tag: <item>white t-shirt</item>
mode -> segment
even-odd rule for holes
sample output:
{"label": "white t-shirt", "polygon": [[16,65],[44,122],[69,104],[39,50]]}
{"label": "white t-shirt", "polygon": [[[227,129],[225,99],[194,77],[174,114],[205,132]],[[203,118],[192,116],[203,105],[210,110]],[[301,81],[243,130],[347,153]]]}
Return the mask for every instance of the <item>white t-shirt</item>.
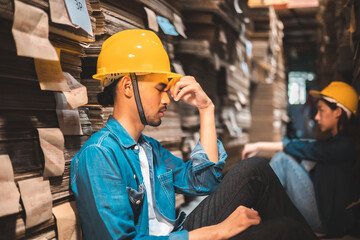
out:
{"label": "white t-shirt", "polygon": [[141,170],[147,194],[148,205],[149,225],[149,235],[158,236],[166,236],[170,234],[173,229],[174,226],[164,219],[159,212],[155,210],[154,205],[155,205],[152,197],[152,189],[150,181],[149,170],[149,164],[144,149],[140,146],[139,156],[141,168]]}

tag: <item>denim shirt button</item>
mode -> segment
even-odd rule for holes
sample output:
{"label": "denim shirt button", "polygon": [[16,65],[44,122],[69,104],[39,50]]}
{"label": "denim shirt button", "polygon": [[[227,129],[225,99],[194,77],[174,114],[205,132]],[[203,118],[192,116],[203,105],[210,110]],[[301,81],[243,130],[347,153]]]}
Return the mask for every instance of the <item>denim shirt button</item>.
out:
{"label": "denim shirt button", "polygon": [[142,202],[139,200],[137,200],[136,203],[138,205]]}
{"label": "denim shirt button", "polygon": [[134,148],[136,150],[140,149],[139,148],[137,144]]}
{"label": "denim shirt button", "polygon": [[134,179],[136,179],[136,175],[134,173]]}

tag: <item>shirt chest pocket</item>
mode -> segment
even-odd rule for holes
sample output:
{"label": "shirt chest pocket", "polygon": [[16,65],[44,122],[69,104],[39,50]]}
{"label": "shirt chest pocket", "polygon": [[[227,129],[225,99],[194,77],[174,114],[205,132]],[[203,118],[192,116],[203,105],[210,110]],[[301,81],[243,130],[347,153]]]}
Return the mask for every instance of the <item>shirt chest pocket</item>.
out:
{"label": "shirt chest pocket", "polygon": [[130,187],[126,187],[127,192],[128,196],[134,215],[135,224],[136,224],[140,215],[140,212],[143,205],[145,193],[145,188],[144,184],[140,184],[138,188],[138,191]]}
{"label": "shirt chest pocket", "polygon": [[161,174],[157,176],[162,189],[165,194],[161,196],[158,197],[160,197],[162,202],[166,203],[170,203],[172,207],[175,207],[175,195],[173,178],[173,174],[172,170],[169,170],[165,173]]}

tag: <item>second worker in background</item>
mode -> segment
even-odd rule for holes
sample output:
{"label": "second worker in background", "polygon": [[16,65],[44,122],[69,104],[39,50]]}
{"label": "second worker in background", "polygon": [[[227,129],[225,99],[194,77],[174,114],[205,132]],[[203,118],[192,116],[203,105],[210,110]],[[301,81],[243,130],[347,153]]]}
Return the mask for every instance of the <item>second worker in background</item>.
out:
{"label": "second worker in background", "polygon": [[331,136],[325,139],[311,140],[286,139],[282,142],[259,142],[245,145],[243,152],[243,158],[251,156],[260,150],[273,150],[280,151],[271,159],[270,164],[293,202],[308,221],[314,231],[331,236],[342,236],[353,231],[358,231],[360,222],[360,186],[359,182],[360,166],[360,156],[356,149],[360,147],[359,136],[351,121],[357,111],[359,96],[353,87],[344,82],[334,81],[320,92],[310,90],[310,94],[320,99],[317,105],[318,111],[315,117],[321,132],[327,133]]}

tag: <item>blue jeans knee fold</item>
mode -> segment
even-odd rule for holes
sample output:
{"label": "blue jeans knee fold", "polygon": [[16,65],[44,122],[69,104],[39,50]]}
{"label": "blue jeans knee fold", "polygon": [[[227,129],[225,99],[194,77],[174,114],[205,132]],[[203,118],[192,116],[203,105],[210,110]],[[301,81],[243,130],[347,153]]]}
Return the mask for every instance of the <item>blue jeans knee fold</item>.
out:
{"label": "blue jeans knee fold", "polygon": [[297,162],[294,158],[287,154],[283,152],[279,152],[271,159],[270,164],[290,198],[298,209],[302,214],[308,222],[312,229],[317,232],[322,232],[322,226],[316,201],[315,193],[313,184],[310,178],[309,174],[302,165]]}

